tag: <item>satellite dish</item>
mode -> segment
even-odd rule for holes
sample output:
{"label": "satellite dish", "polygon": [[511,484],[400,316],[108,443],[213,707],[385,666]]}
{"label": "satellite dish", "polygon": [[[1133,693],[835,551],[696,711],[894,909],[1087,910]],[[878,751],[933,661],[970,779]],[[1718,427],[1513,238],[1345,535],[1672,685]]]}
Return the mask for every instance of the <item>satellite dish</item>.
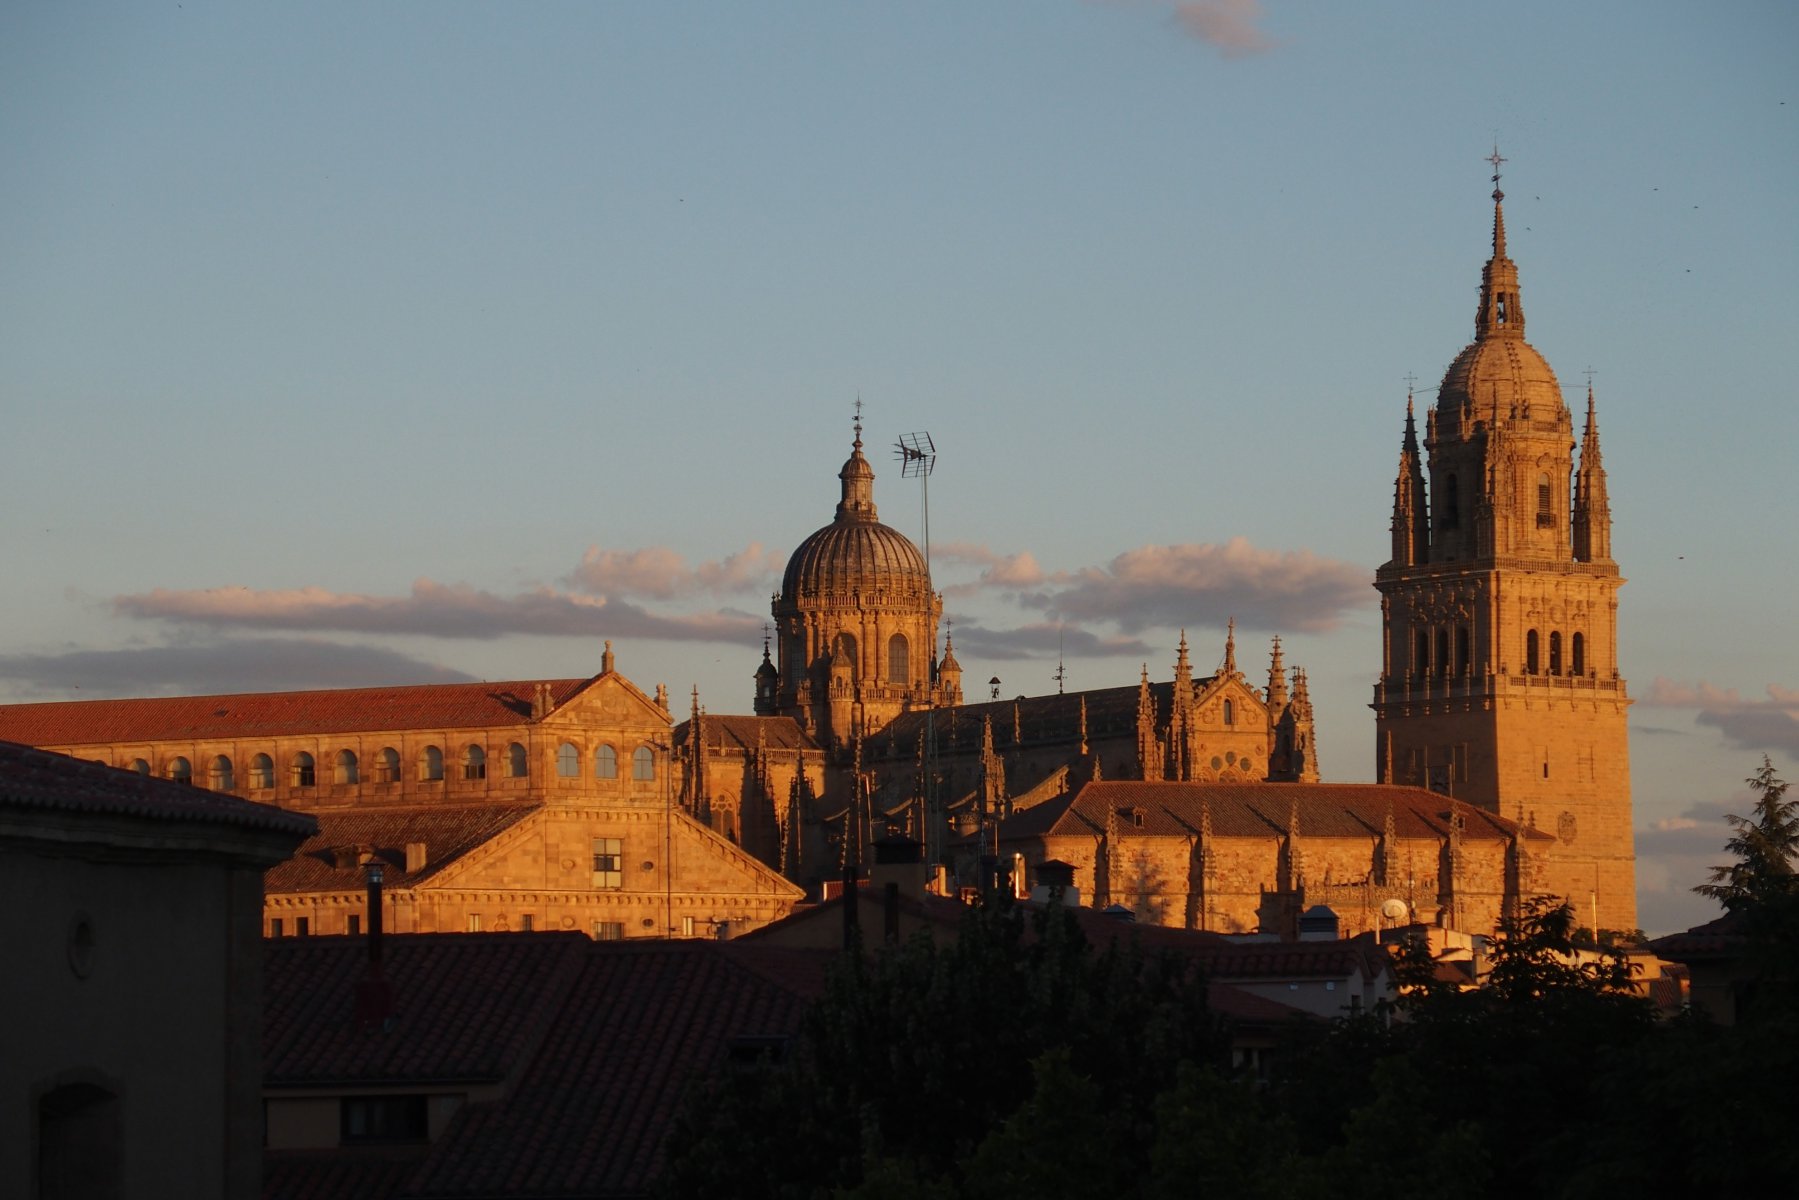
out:
{"label": "satellite dish", "polygon": [[1397,898],[1392,898],[1383,902],[1380,909],[1381,916],[1387,921],[1395,923],[1406,920],[1409,915],[1409,908],[1405,901]]}

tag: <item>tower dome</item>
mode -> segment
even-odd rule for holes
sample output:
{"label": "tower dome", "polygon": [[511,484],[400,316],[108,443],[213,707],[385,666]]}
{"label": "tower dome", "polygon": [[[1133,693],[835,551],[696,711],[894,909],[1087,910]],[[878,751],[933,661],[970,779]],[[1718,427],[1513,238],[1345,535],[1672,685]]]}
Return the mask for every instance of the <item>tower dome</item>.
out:
{"label": "tower dome", "polygon": [[781,596],[787,600],[847,593],[931,593],[929,570],[917,546],[903,534],[879,522],[872,496],[873,471],[863,454],[859,427],[851,454],[839,474],[843,491],[833,522],[808,536],[791,555],[783,578]]}

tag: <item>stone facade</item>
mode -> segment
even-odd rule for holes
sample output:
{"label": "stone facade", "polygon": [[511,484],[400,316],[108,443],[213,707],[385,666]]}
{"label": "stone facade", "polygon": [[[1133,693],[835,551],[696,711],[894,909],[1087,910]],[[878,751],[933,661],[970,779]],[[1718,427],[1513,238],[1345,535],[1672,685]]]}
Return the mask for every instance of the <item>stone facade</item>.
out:
{"label": "stone facade", "polygon": [[1506,255],[1503,194],[1495,188],[1493,255],[1483,271],[1475,339],[1452,363],[1429,412],[1422,456],[1409,400],[1392,519],[1392,557],[1375,576],[1383,607],[1383,664],[1375,695],[1378,778],[1427,787],[1554,835],[1544,868],[1546,890],[1570,900],[1598,928],[1630,930],[1636,923],[1627,726],[1628,697],[1617,653],[1617,595],[1623,581],[1610,550],[1610,510],[1591,387],[1576,463],[1573,421],[1549,364],[1526,342],[1516,266]]}

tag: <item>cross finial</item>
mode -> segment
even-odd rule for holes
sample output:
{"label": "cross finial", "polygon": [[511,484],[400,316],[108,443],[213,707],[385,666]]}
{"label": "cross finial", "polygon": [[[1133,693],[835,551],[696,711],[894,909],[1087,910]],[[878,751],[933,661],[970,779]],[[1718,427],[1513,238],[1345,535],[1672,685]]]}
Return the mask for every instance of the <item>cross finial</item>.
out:
{"label": "cross finial", "polygon": [[1589,392],[1591,392],[1593,383],[1593,379],[1597,370],[1589,365],[1583,372],[1586,378]]}
{"label": "cross finial", "polygon": [[1493,198],[1498,201],[1503,199],[1503,193],[1498,186],[1501,178],[1501,165],[1508,160],[1500,155],[1495,141],[1492,153],[1485,159],[1493,165],[1492,182],[1495,184]]}
{"label": "cross finial", "polygon": [[855,416],[854,421],[855,441],[857,445],[861,444],[863,402],[858,392],[855,402]]}

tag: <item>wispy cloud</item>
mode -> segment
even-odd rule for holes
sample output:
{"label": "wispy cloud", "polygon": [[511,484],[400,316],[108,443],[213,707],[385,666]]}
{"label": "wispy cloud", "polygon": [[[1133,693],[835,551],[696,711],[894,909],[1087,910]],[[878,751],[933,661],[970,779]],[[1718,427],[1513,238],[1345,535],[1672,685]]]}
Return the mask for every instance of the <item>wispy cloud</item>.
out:
{"label": "wispy cloud", "polygon": [[1215,48],[1226,58],[1241,58],[1275,49],[1276,43],[1257,26],[1263,16],[1258,0],[1187,0],[1173,4],[1175,21],[1186,31]]}
{"label": "wispy cloud", "polygon": [[1133,635],[1150,628],[1195,625],[1221,626],[1232,616],[1245,626],[1274,630],[1322,631],[1334,628],[1348,611],[1374,603],[1366,569],[1353,563],[1324,558],[1309,551],[1274,551],[1257,548],[1241,537],[1225,543],[1143,547],[1120,554],[1103,567],[1086,568],[1072,574],[1062,586],[1054,585],[1022,598],[1023,604],[1078,621],[1106,621]]}
{"label": "wispy cloud", "polygon": [[119,615],[205,628],[409,634],[461,639],[490,639],[513,633],[561,636],[630,637],[679,641],[743,641],[753,638],[760,620],[747,614],[723,610],[689,615],[661,615],[634,604],[601,596],[578,595],[546,587],[506,596],[460,584],[448,585],[421,578],[404,597],[338,592],[317,588],[270,590],[230,587],[190,590],[161,589],[117,597],[112,604]]}
{"label": "wispy cloud", "polygon": [[11,681],[18,698],[103,698],[115,696],[255,691],[469,681],[473,677],[453,669],[382,647],[304,638],[244,638],[96,650],[84,649],[0,656],[0,679]]}
{"label": "wispy cloud", "polygon": [[952,594],[970,594],[983,590],[1014,590],[1038,586],[1048,578],[1032,553],[1028,551],[1005,555],[999,554],[982,545],[967,543],[952,543],[934,549],[934,556],[942,562],[978,566],[981,570],[977,581],[946,587],[945,592]]}
{"label": "wispy cloud", "polygon": [[1745,699],[1734,689],[1721,688],[1701,680],[1690,684],[1657,676],[1640,702],[1647,706],[1692,709],[1699,724],[1720,729],[1729,744],[1742,749],[1784,753],[1799,756],[1799,691],[1771,683],[1766,686],[1766,699]]}
{"label": "wispy cloud", "polygon": [[1047,623],[1031,624],[1009,629],[995,629],[976,624],[957,624],[953,630],[958,654],[974,658],[1013,660],[1032,658],[1046,660],[1059,654],[1071,658],[1128,656],[1147,657],[1152,649],[1136,638],[1104,638],[1082,629]]}
{"label": "wispy cloud", "polygon": [[683,556],[669,547],[653,547],[630,550],[610,550],[589,546],[578,566],[563,581],[572,588],[593,595],[636,595],[661,600],[685,599],[692,596],[768,590],[784,563],[758,543],[752,543],[744,550],[715,562],[703,562],[690,569]]}

